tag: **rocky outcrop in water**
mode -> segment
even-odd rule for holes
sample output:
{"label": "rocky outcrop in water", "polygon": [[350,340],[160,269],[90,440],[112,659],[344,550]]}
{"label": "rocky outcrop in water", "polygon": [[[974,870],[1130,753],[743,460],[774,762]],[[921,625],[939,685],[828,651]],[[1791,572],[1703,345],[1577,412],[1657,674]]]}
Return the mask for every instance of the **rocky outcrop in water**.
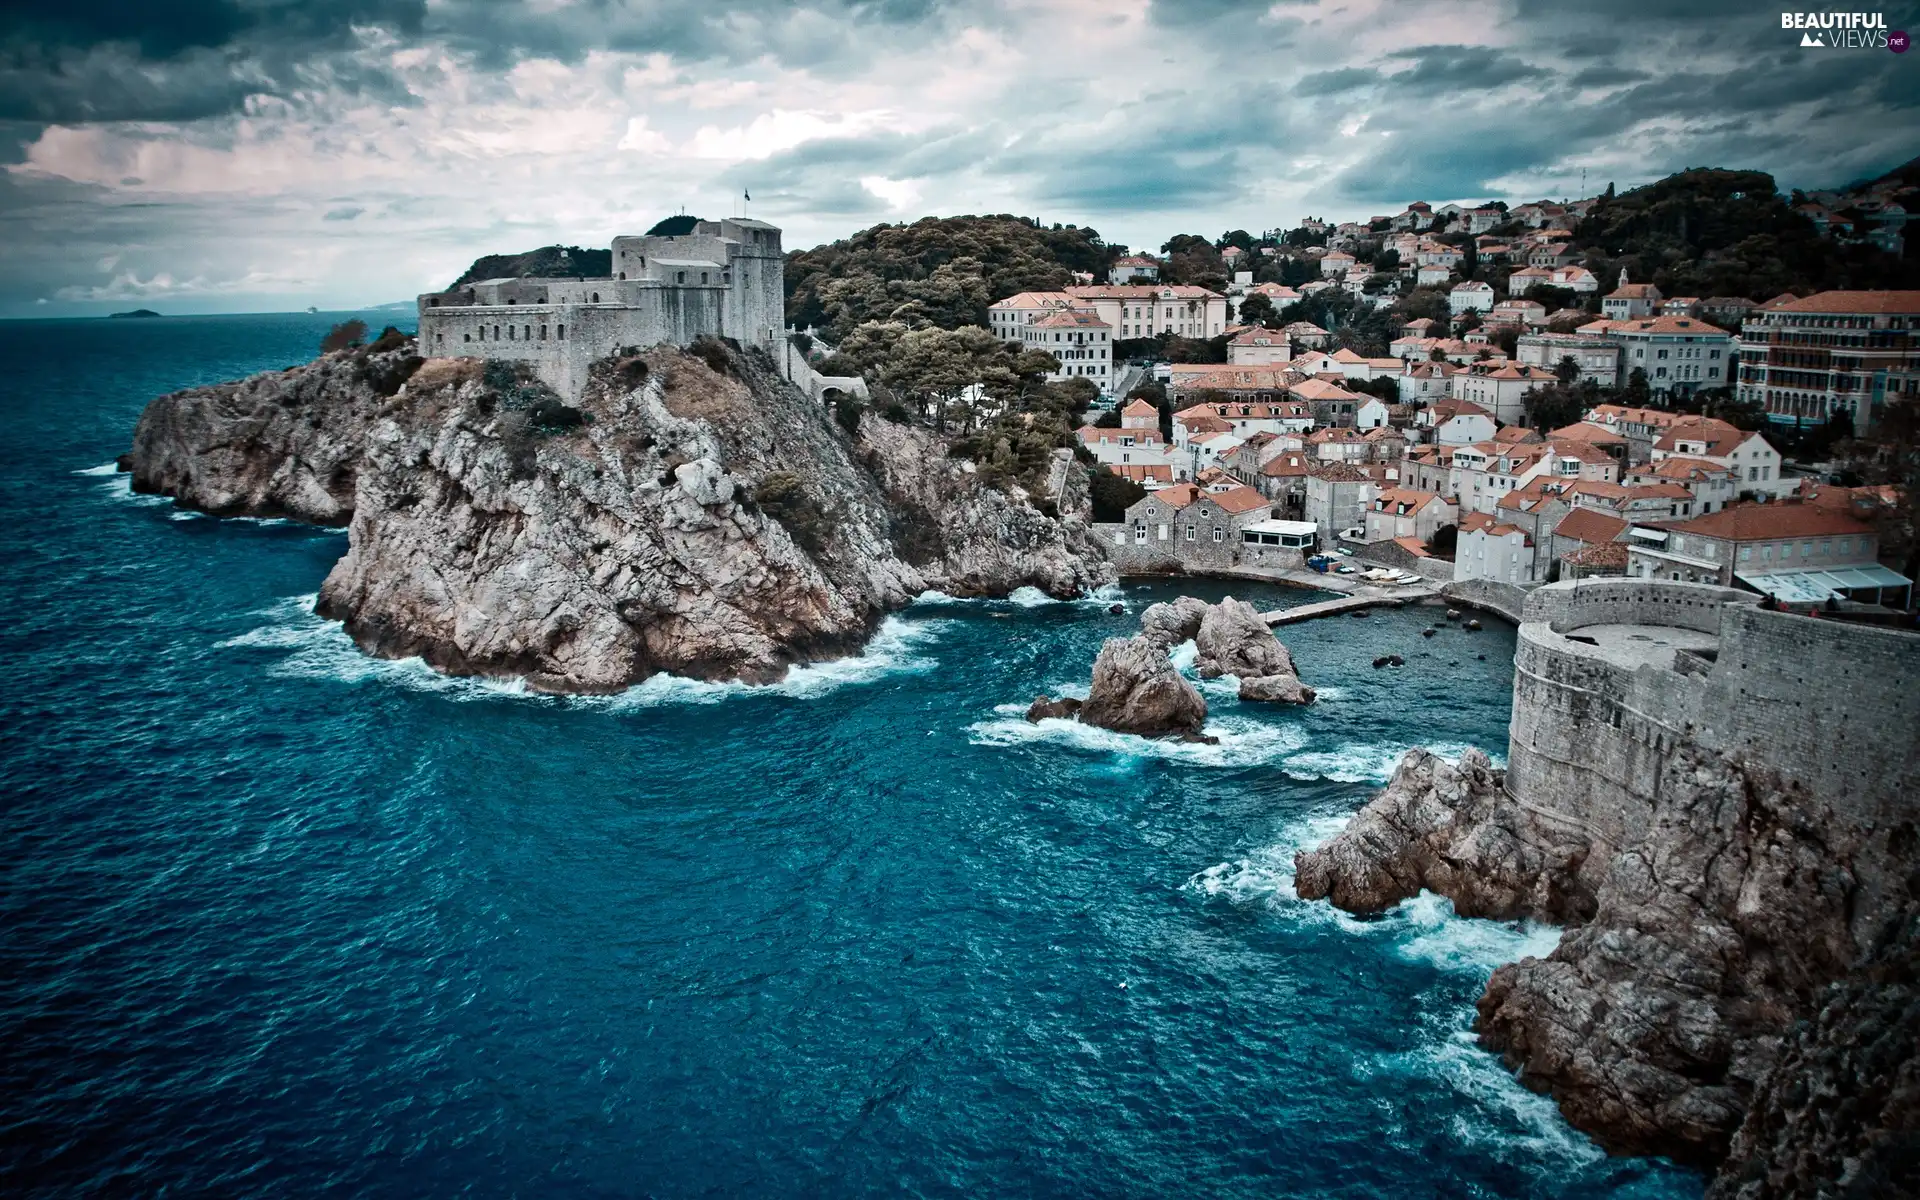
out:
{"label": "rocky outcrop in water", "polygon": [[1169,649],[1195,638],[1210,607],[1197,597],[1181,596],[1172,601],[1155,603],[1143,611],[1140,622],[1142,635]]}
{"label": "rocky outcrop in water", "polygon": [[1590,915],[1594,901],[1576,877],[1587,852],[1584,842],[1555,835],[1505,794],[1502,775],[1482,750],[1469,749],[1456,764],[1420,748],[1406,753],[1388,784],[1330,843],[1296,856],[1296,887],[1304,900],[1329,899],[1335,906],[1355,913],[1379,913],[1426,889],[1450,897],[1460,915],[1501,919],[1529,918],[1564,923]]}
{"label": "rocky outcrop in water", "polygon": [[1482,754],[1469,753],[1457,768],[1423,751],[1410,752],[1391,782],[1332,843],[1296,858],[1299,892],[1357,912],[1379,911],[1425,887],[1449,897],[1462,914],[1573,923],[1552,955],[1500,967],[1479,1003],[1478,1031],[1530,1087],[1552,1094],[1570,1121],[1618,1152],[1663,1154],[1703,1166],[1719,1162],[1797,1019],[1813,1011],[1818,990],[1844,974],[1853,956],[1848,914],[1862,900],[1850,864],[1854,847],[1834,839],[1834,824],[1817,801],[1719,755],[1683,745],[1660,780],[1661,801],[1641,836],[1628,846],[1593,847],[1577,832],[1559,831],[1508,796]]}
{"label": "rocky outcrop in water", "polygon": [[380,656],[419,656],[448,673],[522,677],[539,689],[570,692],[614,691],[663,671],[703,678],[778,679],[792,663],[855,653],[883,616],[929,588],[960,596],[997,595],[1028,585],[1065,598],[1107,581],[1112,572],[1088,537],[1083,472],[1073,472],[1052,516],[1022,492],[990,487],[926,431],[866,416],[851,439],[823,409],[780,380],[763,358],[708,342],[695,354],[667,347],[600,363],[576,405],[567,405],[503,367],[466,359],[418,360],[409,344],[389,351],[333,353],[304,368],[159,398],[143,414],[126,462],[138,487],[211,512],[293,516],[349,526],[349,550],[322,585],[321,612],[342,620],[359,645]]}
{"label": "rocky outcrop in water", "polygon": [[1164,647],[1144,636],[1107,639],[1095,661],[1089,697],[1078,713],[1080,721],[1118,731],[1149,736],[1198,734],[1206,721],[1207,705],[1196,689],[1175,669]]}
{"label": "rocky outcrop in water", "polygon": [[1196,647],[1195,669],[1203,679],[1234,675],[1240,682],[1239,698],[1244,701],[1312,703],[1315,693],[1299,681],[1288,650],[1277,640],[1254,606],[1229,596],[1206,610],[1194,636]]}

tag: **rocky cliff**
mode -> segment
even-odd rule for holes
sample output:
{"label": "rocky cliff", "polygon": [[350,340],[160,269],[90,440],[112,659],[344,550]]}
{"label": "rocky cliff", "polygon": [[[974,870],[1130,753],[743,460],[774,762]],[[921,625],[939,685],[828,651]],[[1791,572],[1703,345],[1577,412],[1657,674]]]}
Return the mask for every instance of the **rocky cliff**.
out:
{"label": "rocky cliff", "polygon": [[1482,754],[1471,751],[1457,768],[1422,751],[1410,752],[1387,787],[1331,843],[1297,858],[1299,892],[1357,912],[1379,911],[1424,888],[1449,896],[1464,915],[1536,919],[1572,925],[1552,955],[1502,966],[1479,1002],[1478,1032],[1531,1087],[1552,1094],[1570,1121],[1618,1152],[1666,1155],[1705,1167],[1719,1163],[1799,1021],[1816,1011],[1822,988],[1845,976],[1856,955],[1850,929],[1873,893],[1858,886],[1857,861],[1867,848],[1843,835],[1817,799],[1724,755],[1683,745],[1661,775],[1659,803],[1642,837],[1607,848],[1536,814],[1508,794]]}
{"label": "rocky cliff", "polygon": [[599,363],[576,408],[498,363],[416,357],[412,347],[335,353],[301,368],[157,398],[143,414],[125,462],[137,489],[171,495],[182,505],[220,514],[284,515],[349,527],[349,549],[322,586],[320,611],[342,620],[361,647],[381,656],[419,655],[448,673],[522,677],[539,689],[572,692],[616,691],[658,672],[762,682],[777,679],[793,663],[854,653],[884,614],[929,588],[960,596],[1002,594],[1025,585],[1066,597],[1107,581],[1111,572],[1087,536],[1084,485],[1042,508],[1018,489],[989,488],[927,432],[865,416],[851,438],[826,412],[780,380],[764,358],[709,341],[691,352],[665,347]]}

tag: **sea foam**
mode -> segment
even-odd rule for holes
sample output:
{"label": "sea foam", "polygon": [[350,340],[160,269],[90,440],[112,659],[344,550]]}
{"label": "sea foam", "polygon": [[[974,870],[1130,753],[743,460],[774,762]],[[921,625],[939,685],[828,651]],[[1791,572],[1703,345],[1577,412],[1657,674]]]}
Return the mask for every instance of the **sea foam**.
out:
{"label": "sea foam", "polygon": [[1271,763],[1300,746],[1304,735],[1295,729],[1233,716],[1218,717],[1207,724],[1204,732],[1219,739],[1216,745],[1126,734],[1068,719],[1024,720],[1025,704],[1005,704],[994,707],[995,718],[968,725],[969,741],[975,745],[1007,747],[1049,745],[1081,753],[1164,760],[1214,768],[1245,768]]}
{"label": "sea foam", "polygon": [[449,676],[434,669],[421,658],[381,659],[363,653],[340,624],[315,613],[316,594],[289,598],[257,612],[268,621],[253,630],[218,643],[220,648],[277,651],[283,655],[266,670],[270,675],[354,683],[373,682],[444,695],[455,700],[512,699],[542,703],[565,703],[621,711],[670,705],[718,703],[732,698],[767,697],[810,698],[898,673],[926,672],[939,664],[922,652],[948,624],[937,620],[908,621],[887,617],[861,655],[791,668],[781,681],[765,685],[697,680],[662,674],[611,696],[560,696],[534,691],[519,679]]}

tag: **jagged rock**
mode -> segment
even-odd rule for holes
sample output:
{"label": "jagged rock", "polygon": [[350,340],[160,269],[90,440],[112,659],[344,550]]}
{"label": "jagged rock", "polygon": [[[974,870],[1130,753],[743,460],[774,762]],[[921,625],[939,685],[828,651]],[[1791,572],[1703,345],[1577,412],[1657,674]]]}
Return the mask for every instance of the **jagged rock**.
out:
{"label": "jagged rock", "polygon": [[1920,1196],[1920,1038],[1920,911],[1910,905],[1862,966],[1818,997],[1819,1011],[1795,1027],[1774,1067],[1759,1087],[1707,1200],[1782,1200],[1810,1196]]}
{"label": "jagged rock", "polygon": [[1109,604],[1108,611],[1110,615],[1121,615],[1125,613],[1126,609],[1124,604],[1120,603]]}
{"label": "jagged rock", "polygon": [[[1500,967],[1479,1002],[1478,1031],[1532,1089],[1551,1093],[1569,1120],[1617,1152],[1666,1155],[1704,1167],[1719,1161],[1799,1016],[1812,1012],[1823,985],[1843,975],[1854,952],[1848,924],[1865,902],[1851,867],[1855,851],[1824,806],[1721,755],[1682,744],[1658,781],[1659,802],[1627,845],[1594,845],[1586,832],[1518,804],[1477,750],[1455,767],[1422,750],[1408,753],[1391,781],[1331,843],[1296,857],[1298,894],[1357,912],[1378,912],[1426,888],[1450,898],[1462,915],[1538,919],[1572,926],[1551,955]],[[1782,1103],[1797,1106],[1790,1083],[1781,1084]]]}
{"label": "jagged rock", "polygon": [[1813,1011],[1817,991],[1844,972],[1855,954],[1847,923],[1857,896],[1849,846],[1832,840],[1837,825],[1821,805],[1768,775],[1754,776],[1720,756],[1683,745],[1661,776],[1659,803],[1643,839],[1615,854],[1603,875],[1591,920],[1566,935],[1552,956],[1500,967],[1478,1005],[1482,1044],[1503,1054],[1530,1087],[1552,1092],[1568,1119],[1622,1153],[1662,1154],[1703,1166],[1719,1162],[1797,1016]]}
{"label": "jagged rock", "polygon": [[369,436],[394,394],[421,366],[410,341],[404,349],[376,353],[344,351],[324,355],[306,366],[259,374],[236,382],[176,392],[150,402],[136,426],[130,451],[119,460],[136,492],[170,495],[180,506],[217,515],[284,517],[329,526],[346,525],[352,514],[358,474]]}
{"label": "jagged rock", "polygon": [[1578,918],[1592,910],[1591,894],[1576,877],[1587,848],[1537,829],[1530,814],[1512,803],[1502,787],[1503,777],[1482,750],[1468,749],[1457,765],[1421,748],[1405,754],[1388,785],[1327,845],[1296,855],[1296,886],[1303,899],[1329,898],[1335,906],[1358,914],[1383,912],[1426,888],[1450,897],[1461,915],[1511,919],[1525,917],[1561,921]]}
{"label": "jagged rock", "polygon": [[1480,621],[1476,619],[1471,619],[1466,621],[1464,627],[1467,632],[1476,632],[1481,631],[1482,625]]}
{"label": "jagged rock", "polygon": [[1422,631],[1423,638],[1431,638],[1435,636],[1436,632],[1435,628],[1427,628]]}
{"label": "jagged rock", "polygon": [[1448,608],[1445,613],[1445,619],[1449,621],[1457,621],[1462,615],[1460,611],[1456,609]]}
{"label": "jagged rock", "polygon": [[1216,605],[1205,606],[1200,623],[1193,636],[1196,646],[1195,670],[1203,678],[1215,678],[1225,674],[1245,677],[1296,673],[1290,655],[1252,605],[1228,596]]}
{"label": "jagged rock", "polygon": [[778,679],[792,663],[854,654],[885,614],[930,588],[958,596],[1002,595],[1024,585],[1066,598],[1110,580],[1113,572],[1088,534],[1084,471],[1069,471],[1050,517],[1018,490],[992,488],[925,430],[869,416],[851,441],[827,410],[781,380],[764,354],[727,351],[726,371],[670,346],[596,367],[564,428],[536,421],[523,389],[491,382],[478,359],[415,359],[410,344],[400,351],[333,353],[307,366],[159,398],[142,415],[127,462],[136,486],[204,510],[349,523],[349,549],[322,586],[319,611],[342,620],[362,649],[388,657],[420,656],[448,673],[522,677],[538,689],[572,692],[616,691],[662,670],[701,678]]}
{"label": "jagged rock", "polygon": [[1218,605],[1204,606],[1201,622],[1194,636],[1196,647],[1196,672],[1206,679],[1230,674],[1240,679],[1239,698],[1244,701],[1303,704],[1313,703],[1315,691],[1300,682],[1286,647],[1277,640],[1256,609],[1248,603],[1226,597]]}
{"label": "jagged rock", "polygon": [[1305,685],[1294,674],[1277,674],[1264,676],[1242,677],[1239,683],[1238,698],[1243,701],[1300,704],[1312,704],[1316,698],[1316,692],[1312,687]]}
{"label": "jagged rock", "polygon": [[1091,691],[1078,716],[1085,723],[1125,732],[1145,735],[1198,734],[1204,724],[1208,708],[1197,690],[1175,670],[1163,645],[1143,635],[1106,640],[1093,667]]}
{"label": "jagged rock", "polygon": [[1181,596],[1170,602],[1161,602],[1151,605],[1142,614],[1141,621],[1142,635],[1164,646],[1171,647],[1196,638],[1202,621],[1210,607],[1203,601],[1191,596]]}
{"label": "jagged rock", "polygon": [[1028,722],[1036,723],[1043,719],[1073,719],[1078,715],[1082,707],[1082,701],[1072,697],[1063,697],[1057,700],[1042,694],[1031,703],[1024,717]]}

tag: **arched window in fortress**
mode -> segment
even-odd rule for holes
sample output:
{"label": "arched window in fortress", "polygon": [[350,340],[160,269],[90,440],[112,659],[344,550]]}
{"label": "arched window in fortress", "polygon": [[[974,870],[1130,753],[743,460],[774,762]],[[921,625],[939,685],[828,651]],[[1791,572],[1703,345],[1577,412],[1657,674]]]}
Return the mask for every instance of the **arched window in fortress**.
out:
{"label": "arched window in fortress", "polygon": [[626,280],[626,275],[624,271],[620,271],[618,275],[619,280]]}
{"label": "arched window in fortress", "polygon": [[540,326],[540,331],[539,336],[540,340],[548,340],[548,327],[545,323]]}
{"label": "arched window in fortress", "polygon": [[532,333],[531,324],[522,326],[522,340],[532,340]]}
{"label": "arched window in fortress", "polygon": [[565,334],[565,328],[564,324],[557,325],[557,340],[564,340]]}
{"label": "arched window in fortress", "polygon": [[463,342],[471,343],[473,339],[471,333],[463,333]]}
{"label": "arched window in fortress", "polygon": [[492,340],[496,341],[500,340],[500,326],[494,325],[492,333]]}
{"label": "arched window in fortress", "polygon": [[731,276],[730,272],[723,272],[723,276],[722,283],[730,285],[731,281]]}
{"label": "arched window in fortress", "polygon": [[597,304],[600,302],[600,298],[599,293],[595,292],[591,294],[591,302]]}
{"label": "arched window in fortress", "polygon": [[704,271],[700,273],[700,282],[703,286],[709,282],[709,273]]}
{"label": "arched window in fortress", "polygon": [[683,284],[686,282],[686,275],[685,271],[680,271],[676,273],[676,282]]}
{"label": "arched window in fortress", "polygon": [[507,327],[507,334],[508,340],[515,340],[515,331],[513,326],[509,325]]}

